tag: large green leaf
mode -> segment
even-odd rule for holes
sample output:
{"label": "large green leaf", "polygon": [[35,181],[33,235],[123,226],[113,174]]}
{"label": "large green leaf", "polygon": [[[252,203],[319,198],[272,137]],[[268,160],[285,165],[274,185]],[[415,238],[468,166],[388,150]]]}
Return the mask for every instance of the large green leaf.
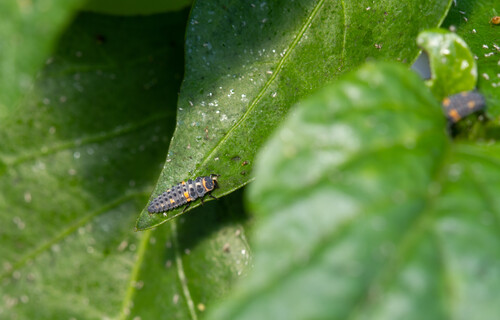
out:
{"label": "large green leaf", "polygon": [[12,111],[24,93],[32,87],[35,74],[49,54],[61,30],[71,19],[75,10],[85,1],[81,0],[52,0],[30,1],[2,0],[0,6],[0,121],[7,110]]}
{"label": "large green leaf", "polygon": [[[186,71],[178,106],[177,126],[160,179],[152,195],[156,196],[173,184],[189,178],[212,173],[221,174],[220,181],[221,189],[214,193],[220,196],[236,190],[253,179],[252,169],[255,154],[265,140],[286,114],[290,106],[301,98],[345,72],[358,66],[368,59],[395,60],[412,63],[418,52],[415,39],[419,31],[440,24],[451,2],[446,0],[402,2],[394,0],[376,1],[345,1],[323,0],[295,1],[282,0],[269,2],[243,4],[239,1],[199,1],[194,4],[186,34]],[[157,214],[151,215],[144,209],[137,223],[138,230],[151,228],[180,215],[183,207],[168,213],[167,217]]]}
{"label": "large green leaf", "polygon": [[499,227],[499,204],[496,196],[500,191],[500,146],[495,143],[487,145],[455,144],[446,135],[444,118],[439,105],[420,79],[402,66],[370,64],[298,105],[291,116],[265,147],[256,164],[256,182],[250,186],[248,197],[258,220],[253,241],[255,270],[208,319],[424,319],[469,318],[494,319],[500,312],[497,289],[500,284]]}
{"label": "large green leaf", "polygon": [[[133,275],[151,236],[134,233],[133,227],[137,212],[143,207],[161,167],[174,126],[177,94],[182,76],[183,34],[187,12],[146,17],[125,18],[82,13],[64,33],[47,65],[41,72],[34,89],[15,110],[1,109],[0,146],[0,161],[3,165],[0,175],[0,243],[0,319],[92,319],[113,318],[126,310],[127,292],[134,292]],[[2,97],[10,96],[6,89],[1,91]]]}

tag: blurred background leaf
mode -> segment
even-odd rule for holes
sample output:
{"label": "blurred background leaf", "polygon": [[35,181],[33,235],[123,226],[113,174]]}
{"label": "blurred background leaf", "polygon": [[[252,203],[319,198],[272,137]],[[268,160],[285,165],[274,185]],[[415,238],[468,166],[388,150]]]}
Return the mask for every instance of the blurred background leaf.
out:
{"label": "blurred background leaf", "polygon": [[[243,4],[239,1],[200,1],[195,3],[191,13],[186,35],[186,71],[179,99],[177,125],[164,168],[152,196],[156,196],[180,181],[214,173],[220,174],[220,189],[213,194],[221,196],[230,193],[253,180],[252,170],[255,153],[286,114],[292,104],[346,72],[371,59],[398,61],[412,63],[419,51],[415,39],[420,30],[440,25],[452,1],[443,0],[402,2],[393,0],[379,2],[367,1],[336,1],[312,0],[295,2],[284,0],[268,2]],[[180,215],[184,207],[168,212],[168,218],[158,214],[150,215],[145,208],[136,223],[139,230],[151,228]],[[196,203],[190,209],[200,204]]]}
{"label": "blurred background leaf", "polygon": [[58,0],[24,1],[5,0],[0,2],[0,111],[0,121],[7,112],[11,112],[17,104],[19,99],[32,87],[35,74],[49,54],[65,26],[71,21],[75,12],[84,1],[80,0]]}
{"label": "blurred background leaf", "polygon": [[494,319],[499,313],[497,288],[500,283],[500,265],[498,227],[499,204],[496,195],[500,191],[499,144],[479,145],[454,143],[447,137],[440,106],[418,77],[404,67],[394,65],[370,64],[299,104],[280,130],[275,133],[258,158],[256,166],[256,180],[249,188],[248,196],[251,209],[255,212],[256,226],[252,243],[255,269],[208,319],[416,319],[469,318]]}
{"label": "blurred background leaf", "polygon": [[474,90],[476,88],[477,76],[477,67],[472,53],[463,39],[456,34],[444,29],[437,28],[421,32],[417,38],[417,42],[427,55],[430,63],[430,68],[432,77],[425,82],[431,89],[436,98],[441,101],[446,97],[457,93]]}
{"label": "blurred background leaf", "polygon": [[160,170],[175,122],[175,108],[178,89],[182,78],[183,34],[187,12],[144,17],[116,17],[93,14],[79,14],[60,39],[37,80],[34,90],[16,107],[2,109],[0,160],[4,164],[0,179],[0,238],[2,242],[0,249],[1,282],[0,319],[29,319],[110,318],[124,312],[126,294],[134,284],[131,279],[135,262],[143,251],[147,236],[133,233],[134,219],[144,205]]}
{"label": "blurred background leaf", "polygon": [[191,4],[192,0],[147,0],[143,1],[129,0],[120,0],[119,5],[117,5],[117,1],[113,0],[88,0],[83,9],[90,11],[99,13],[119,15],[146,15],[181,10]]}

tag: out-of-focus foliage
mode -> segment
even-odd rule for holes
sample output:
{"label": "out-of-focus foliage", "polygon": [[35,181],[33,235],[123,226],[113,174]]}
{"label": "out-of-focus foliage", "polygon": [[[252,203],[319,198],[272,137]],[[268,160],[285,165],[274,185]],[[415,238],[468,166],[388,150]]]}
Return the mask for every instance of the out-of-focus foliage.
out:
{"label": "out-of-focus foliage", "polygon": [[[134,288],[134,266],[146,249],[154,234],[148,236],[134,233],[133,228],[137,213],[143,207],[159,173],[175,122],[175,105],[182,75],[183,41],[182,33],[188,12],[145,17],[124,18],[81,13],[62,35],[36,80],[34,88],[16,104],[1,109],[0,144],[0,276],[0,319],[80,319],[113,318],[124,312],[130,288]],[[6,91],[0,90],[2,98]]]}
{"label": "out-of-focus foliage", "polygon": [[[158,318],[197,319],[214,309],[214,302],[231,298],[218,312],[231,314],[234,304],[241,304],[240,317],[276,310],[281,314],[306,315],[312,309],[332,317],[352,307],[349,299],[363,291],[351,317],[412,317],[414,308],[425,303],[428,315],[453,315],[497,314],[493,289],[497,284],[496,240],[492,232],[495,210],[496,174],[498,94],[496,39],[498,28],[489,23],[492,10],[500,11],[498,2],[450,1],[280,1],[274,2],[196,1],[188,18],[188,11],[146,15],[178,9],[187,2],[143,1],[139,7],[131,2],[90,2],[86,8],[100,13],[78,13],[81,2],[52,0],[27,1],[7,0],[0,4],[0,202],[0,318],[35,319]],[[472,142],[455,144],[447,135],[438,102],[404,68],[370,65],[373,75],[365,75],[378,90],[365,83],[362,91],[374,94],[356,96],[356,90],[332,95],[306,97],[368,60],[390,60],[411,63],[419,52],[415,39],[419,31],[439,26],[451,7],[445,26],[453,25],[477,58],[479,91],[486,94],[490,122],[463,128],[459,137]],[[205,204],[155,230],[133,233],[134,220],[150,198],[183,179],[211,173],[221,173],[220,200]],[[315,159],[319,166],[298,160],[259,179],[254,170],[255,156],[274,129],[280,126],[289,113],[293,113],[278,139],[298,138],[273,148],[288,157],[302,150],[327,150]],[[255,254],[257,271],[277,247],[291,254],[251,279],[270,279],[267,294],[253,296],[261,284],[231,292],[236,280],[248,274]],[[316,222],[317,207],[347,210],[350,197],[329,199],[329,192],[341,189],[359,200],[351,208],[370,208],[372,216],[330,216]],[[330,286],[339,299],[332,299],[320,272],[306,273],[326,265],[307,257],[322,257],[327,256],[341,268]],[[148,229],[178,215],[181,209],[164,216],[141,213],[137,227]],[[245,213],[240,187],[257,178],[249,212]],[[400,212],[383,212],[387,201],[404,207],[405,195],[414,200]],[[290,111],[296,102],[319,108],[310,114]],[[402,141],[401,154],[385,150],[383,143]],[[351,81],[350,89],[358,88],[360,72],[329,88]],[[328,118],[337,129],[310,140],[314,133],[328,127]],[[455,294],[447,302],[442,305],[435,292]],[[246,239],[254,220],[257,225],[251,247]],[[347,108],[344,102],[365,98],[365,110],[356,103]],[[303,210],[291,216],[281,213],[299,204]],[[410,96],[422,99],[404,106],[397,102]],[[367,140],[355,145],[353,138],[361,132]],[[295,297],[293,293],[315,297],[315,302]],[[373,250],[359,253],[360,241]],[[382,79],[394,84],[394,89],[385,89]],[[272,169],[272,160],[256,171]],[[474,137],[480,137],[489,143],[477,145]],[[290,136],[284,129],[295,120]],[[278,190],[267,189],[269,183],[278,183]],[[280,159],[268,149],[269,159]],[[291,267],[293,278],[281,267]],[[298,196],[288,199],[294,187]],[[418,209],[423,201],[428,211]],[[383,100],[388,104],[374,109]]]}
{"label": "out-of-focus foliage", "polygon": [[443,29],[436,29],[422,32],[417,38],[417,42],[425,51],[429,58],[430,67],[432,76],[426,83],[431,89],[437,99],[441,100],[447,96],[466,91],[475,90],[477,79],[477,67],[472,53],[463,39],[456,34]]}
{"label": "out-of-focus foliage", "polygon": [[82,4],[83,0],[51,0],[29,1],[3,0],[0,4],[0,120],[4,118],[8,112],[13,112],[23,95],[32,87],[35,74],[49,56],[55,44],[57,37],[66,26],[73,16],[75,10]]}

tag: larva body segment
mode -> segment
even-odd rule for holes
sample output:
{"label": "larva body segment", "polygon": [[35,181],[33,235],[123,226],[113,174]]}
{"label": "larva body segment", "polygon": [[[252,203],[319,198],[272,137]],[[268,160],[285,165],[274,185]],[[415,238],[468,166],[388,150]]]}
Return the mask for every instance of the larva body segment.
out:
{"label": "larva body segment", "polygon": [[199,198],[203,199],[203,197],[207,194],[211,196],[211,192],[218,187],[217,181],[218,175],[212,174],[208,176],[199,177],[194,180],[189,179],[188,181],[184,181],[173,186],[151,201],[148,207],[148,212],[153,213],[159,213],[168,211],[190,203]]}

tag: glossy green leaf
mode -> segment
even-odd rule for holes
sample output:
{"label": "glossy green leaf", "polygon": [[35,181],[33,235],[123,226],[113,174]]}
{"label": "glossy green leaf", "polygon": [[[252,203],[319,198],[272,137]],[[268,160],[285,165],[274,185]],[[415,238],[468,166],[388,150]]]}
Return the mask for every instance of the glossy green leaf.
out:
{"label": "glossy green leaf", "polygon": [[298,105],[279,131],[275,133],[258,158],[256,166],[256,180],[249,188],[248,198],[257,220],[253,238],[254,270],[208,319],[418,319],[475,318],[494,319],[500,312],[497,289],[500,284],[499,227],[498,221],[500,204],[496,196],[500,191],[500,146],[496,143],[485,145],[455,144],[446,135],[445,122],[439,104],[417,76],[402,66],[370,64],[321,91]]}
{"label": "glossy green leaf", "polygon": [[465,40],[472,51],[476,59],[478,67],[478,90],[485,96],[487,103],[487,112],[491,116],[494,123],[489,124],[490,129],[485,138],[488,139],[492,136],[496,138],[500,136],[496,133],[499,127],[498,118],[500,115],[500,69],[499,58],[500,60],[499,26],[494,26],[489,22],[493,16],[500,11],[500,2],[493,0],[488,0],[476,1],[467,0],[463,1],[458,1],[457,6],[452,7],[449,15],[444,23],[444,27],[453,27],[460,36]]}
{"label": "glossy green leaf", "polygon": [[[38,78],[35,87],[14,110],[1,109],[0,146],[0,161],[3,165],[0,175],[0,293],[0,319],[95,319],[114,318],[124,312],[127,294],[136,288],[130,280],[147,235],[134,233],[133,228],[137,213],[144,205],[164,160],[165,151],[174,128],[177,95],[182,77],[183,35],[187,12],[146,17],[125,18],[82,13],[62,35],[55,50]],[[4,97],[9,94],[2,89],[0,95]]]}
{"label": "glossy green leaf", "polygon": [[[283,1],[256,3],[200,1],[194,4],[188,25],[186,37],[186,72],[179,99],[177,125],[164,168],[151,199],[180,181],[213,173],[220,173],[220,189],[215,192],[216,196],[226,195],[243,186],[253,179],[252,169],[256,152],[287,113],[291,105],[314,90],[321,87],[339,75],[360,65],[368,59],[395,60],[411,63],[419,52],[414,40],[420,30],[439,25],[452,1],[420,1],[404,2],[392,0],[378,1],[331,1],[327,0],[295,1]],[[156,226],[181,214],[183,207],[168,213],[167,217],[157,214],[151,215],[144,209],[137,222],[137,229],[142,230]]]}
{"label": "glossy green leaf", "polygon": [[19,102],[18,100],[32,87],[35,74],[49,54],[62,29],[71,19],[76,9],[82,4],[84,0],[53,0],[31,1],[1,0],[0,5],[0,118],[7,112],[12,111]]}
{"label": "glossy green leaf", "polygon": [[425,82],[429,86],[436,97],[440,101],[447,96],[466,91],[475,90],[477,79],[477,67],[473,55],[464,40],[454,33],[443,29],[432,29],[420,33],[417,39],[418,45],[424,49],[429,58],[431,73],[431,78]]}

